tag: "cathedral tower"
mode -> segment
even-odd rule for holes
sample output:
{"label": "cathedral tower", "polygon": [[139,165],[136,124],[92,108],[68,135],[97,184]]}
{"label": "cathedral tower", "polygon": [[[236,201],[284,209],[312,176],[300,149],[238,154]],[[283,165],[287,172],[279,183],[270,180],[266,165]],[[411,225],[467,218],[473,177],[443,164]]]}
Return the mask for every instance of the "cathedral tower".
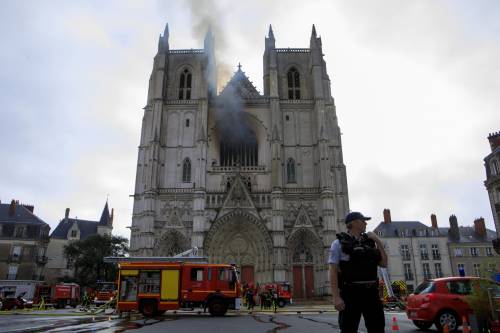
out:
{"label": "cathedral tower", "polygon": [[139,256],[163,256],[176,254],[196,245],[213,262],[233,262],[241,266],[243,282],[290,281],[298,298],[321,294],[325,290],[328,273],[326,258],[329,246],[342,226],[342,219],[348,210],[346,170],[342,158],[341,138],[322,49],[322,42],[313,25],[309,48],[277,48],[272,26],[265,40],[263,63],[264,95],[260,94],[239,66],[234,75],[218,95],[215,90],[214,36],[208,31],[203,49],[174,50],[168,45],[168,25],[160,39],[149,84],[148,100],[144,113],[138,159],[131,238],[131,254]]}

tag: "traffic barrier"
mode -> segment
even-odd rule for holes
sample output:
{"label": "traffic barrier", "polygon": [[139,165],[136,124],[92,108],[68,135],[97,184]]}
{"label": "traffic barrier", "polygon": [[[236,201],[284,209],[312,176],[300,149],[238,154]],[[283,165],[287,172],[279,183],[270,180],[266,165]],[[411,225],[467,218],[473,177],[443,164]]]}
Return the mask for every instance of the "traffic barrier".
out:
{"label": "traffic barrier", "polygon": [[395,332],[399,332],[399,326],[397,322],[397,320],[395,316],[393,316],[392,321],[392,330],[390,331]]}
{"label": "traffic barrier", "polygon": [[467,321],[467,317],[465,316],[462,317],[463,327],[463,333],[471,333],[471,329]]}

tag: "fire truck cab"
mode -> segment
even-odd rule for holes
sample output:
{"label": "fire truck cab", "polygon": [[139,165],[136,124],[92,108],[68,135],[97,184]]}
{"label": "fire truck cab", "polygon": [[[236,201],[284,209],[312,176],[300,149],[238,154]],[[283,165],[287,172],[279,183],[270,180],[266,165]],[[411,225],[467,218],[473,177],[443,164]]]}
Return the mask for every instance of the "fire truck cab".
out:
{"label": "fire truck cab", "polygon": [[223,264],[209,264],[205,262],[199,262],[187,261],[180,258],[172,258],[163,262],[161,257],[147,259],[129,258],[129,262],[119,262],[118,293],[117,307],[119,311],[138,311],[147,316],[153,316],[163,313],[168,310],[172,310],[201,307],[208,310],[212,316],[223,316],[230,309],[241,309],[241,287],[235,265]]}
{"label": "fire truck cab", "polygon": [[110,301],[115,297],[116,293],[116,283],[114,282],[110,282],[98,281],[93,302],[98,305],[106,303]]}
{"label": "fire truck cab", "polygon": [[280,283],[275,283],[265,284],[261,286],[264,292],[268,292],[272,291],[277,293],[277,304],[279,307],[283,307],[287,304],[292,304],[292,295],[290,285],[288,282],[284,282]]}

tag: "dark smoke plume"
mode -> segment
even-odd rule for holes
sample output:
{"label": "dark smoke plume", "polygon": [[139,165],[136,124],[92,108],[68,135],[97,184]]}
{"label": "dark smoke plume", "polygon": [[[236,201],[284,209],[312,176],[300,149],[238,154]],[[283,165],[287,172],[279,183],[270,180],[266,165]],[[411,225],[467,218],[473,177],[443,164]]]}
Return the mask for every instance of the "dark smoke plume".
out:
{"label": "dark smoke plume", "polygon": [[210,29],[215,37],[215,50],[214,50],[217,61],[217,85],[216,89],[219,88],[230,79],[231,71],[230,66],[222,61],[223,55],[229,51],[227,42],[224,30],[221,24],[221,17],[225,17],[221,8],[218,7],[216,2],[212,0],[189,0],[188,2],[192,17],[193,24],[192,27],[192,31],[194,35],[199,41],[203,41],[208,30],[209,32]]}

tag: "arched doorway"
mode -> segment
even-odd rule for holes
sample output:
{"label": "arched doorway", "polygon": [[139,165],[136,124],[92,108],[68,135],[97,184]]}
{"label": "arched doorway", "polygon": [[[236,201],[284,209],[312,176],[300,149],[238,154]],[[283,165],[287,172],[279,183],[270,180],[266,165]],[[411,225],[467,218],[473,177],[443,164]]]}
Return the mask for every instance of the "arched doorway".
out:
{"label": "arched doorway", "polygon": [[291,276],[294,298],[300,299],[303,298],[311,298],[315,296],[319,287],[318,279],[322,276],[316,276],[316,272],[324,265],[322,252],[323,248],[321,241],[312,231],[307,228],[301,228],[292,233],[288,240],[288,260],[289,265],[292,269]]}
{"label": "arched doorway", "polygon": [[273,251],[272,240],[267,230],[263,224],[258,218],[247,212],[236,210],[225,215],[217,220],[212,226],[206,236],[204,246],[205,255],[208,256],[210,262],[221,263],[233,263],[237,265],[241,268],[241,282],[267,282],[272,281],[272,259]]}
{"label": "arched doorway", "polygon": [[186,251],[189,247],[189,243],[186,237],[180,232],[176,230],[168,230],[162,234],[160,238],[155,241],[153,252],[153,256],[173,256],[182,252]]}

